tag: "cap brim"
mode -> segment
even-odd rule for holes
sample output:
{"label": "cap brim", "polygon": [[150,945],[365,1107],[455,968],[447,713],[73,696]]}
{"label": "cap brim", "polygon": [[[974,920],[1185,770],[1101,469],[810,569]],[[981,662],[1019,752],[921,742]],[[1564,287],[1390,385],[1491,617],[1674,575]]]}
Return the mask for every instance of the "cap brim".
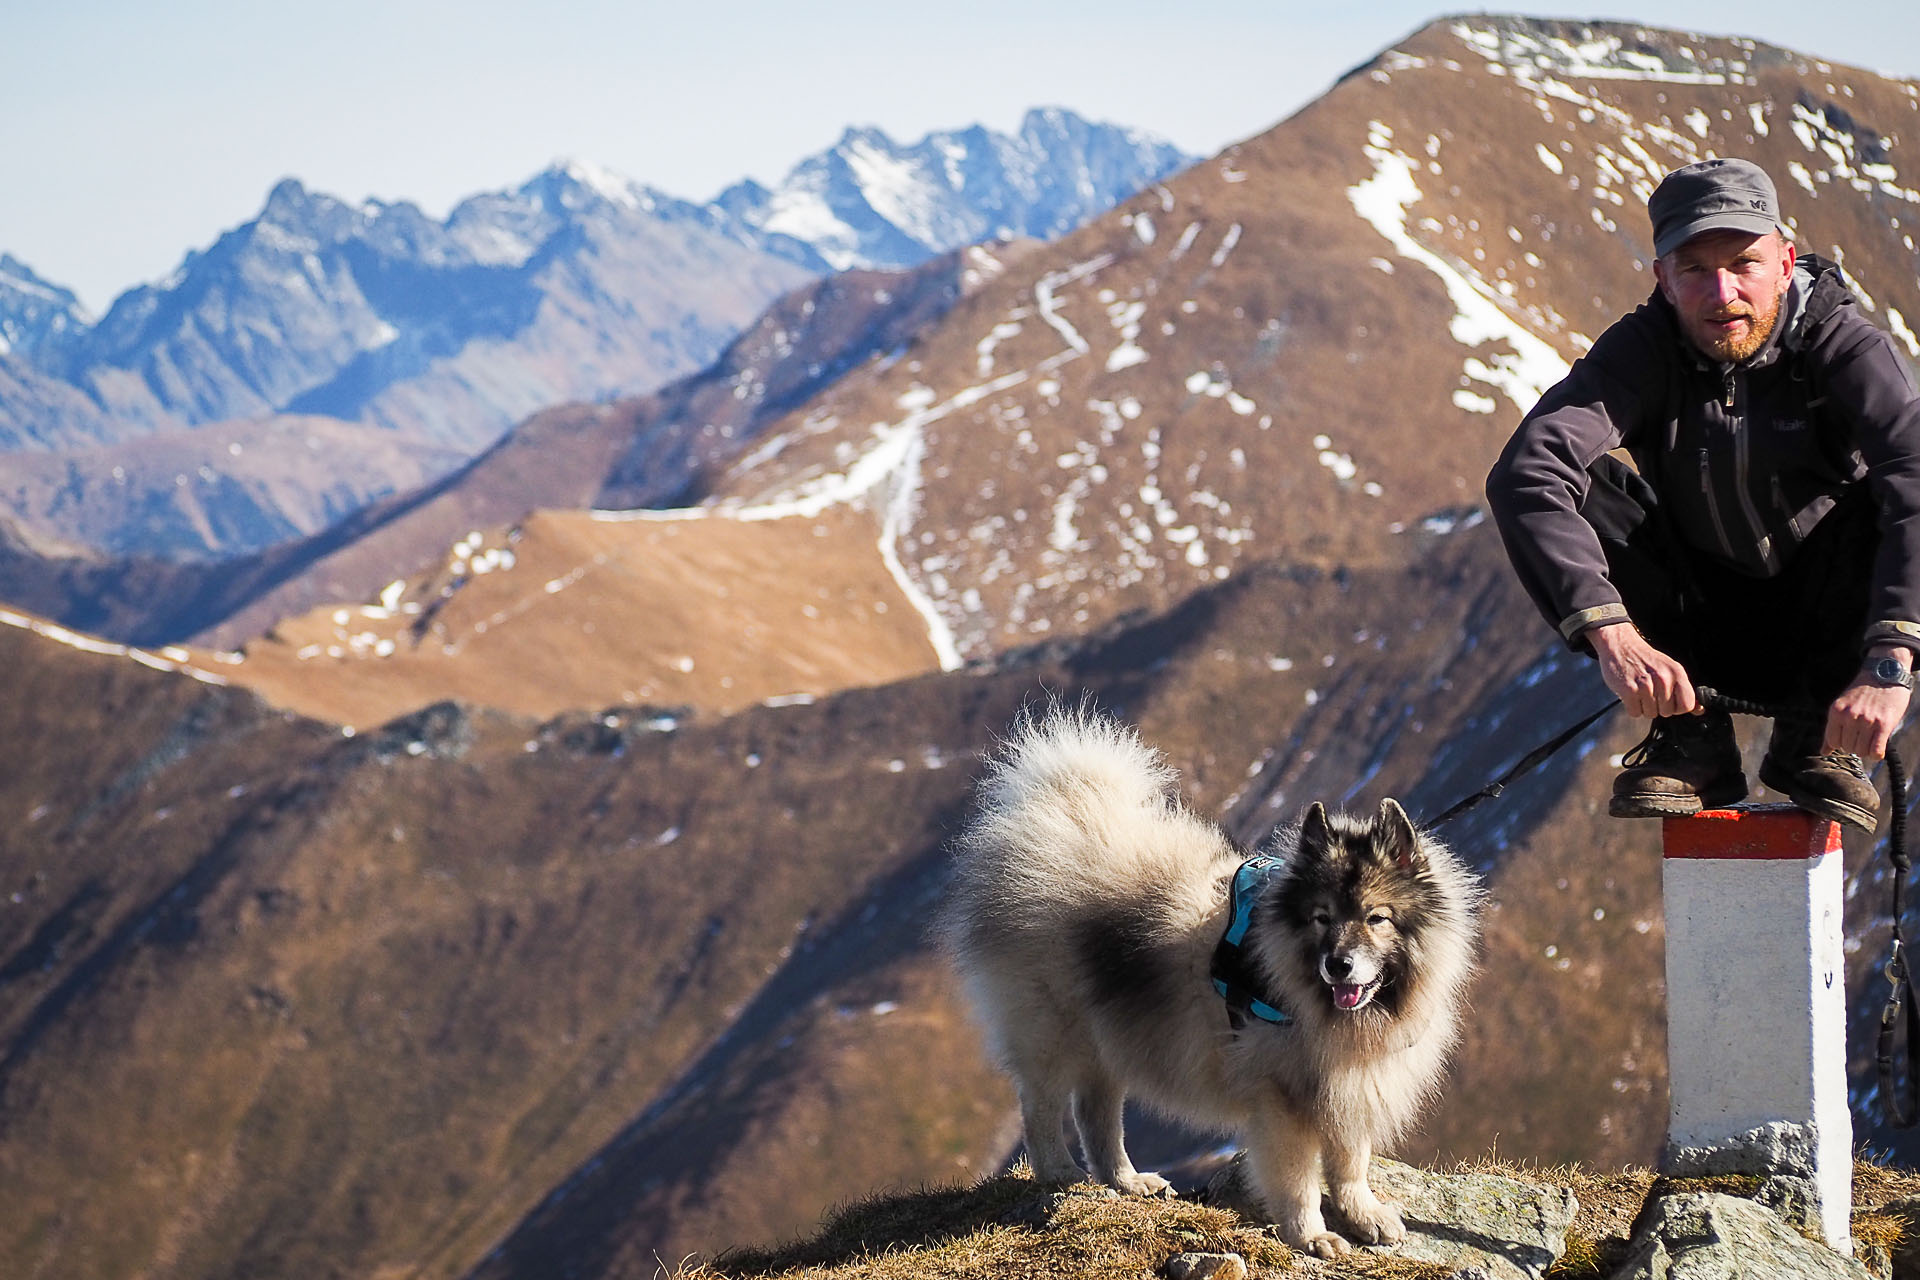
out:
{"label": "cap brim", "polygon": [[1766,214],[1739,210],[1729,210],[1708,214],[1668,231],[1655,242],[1655,257],[1664,257],[1695,237],[1710,231],[1733,230],[1763,235],[1784,229]]}

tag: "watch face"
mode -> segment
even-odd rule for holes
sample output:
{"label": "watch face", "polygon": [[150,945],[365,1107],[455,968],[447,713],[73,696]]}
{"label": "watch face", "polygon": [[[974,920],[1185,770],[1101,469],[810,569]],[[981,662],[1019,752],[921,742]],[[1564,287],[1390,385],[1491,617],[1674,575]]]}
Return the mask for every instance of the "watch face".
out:
{"label": "watch face", "polygon": [[1883,657],[1875,662],[1872,668],[1872,674],[1876,681],[1886,686],[1897,686],[1912,689],[1914,681],[1913,677],[1897,659],[1890,657]]}

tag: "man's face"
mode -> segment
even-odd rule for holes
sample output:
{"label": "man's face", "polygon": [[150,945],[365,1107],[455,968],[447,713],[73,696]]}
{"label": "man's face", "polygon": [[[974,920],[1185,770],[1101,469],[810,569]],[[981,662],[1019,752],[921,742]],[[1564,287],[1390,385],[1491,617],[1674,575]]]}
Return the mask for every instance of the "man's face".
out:
{"label": "man's face", "polygon": [[1778,318],[1780,303],[1791,280],[1795,259],[1794,247],[1776,232],[1756,236],[1743,230],[1708,231],[1690,240],[1653,264],[1662,293],[1676,309],[1684,336],[1704,354],[1718,361],[1739,362],[1755,354],[1767,340]]}

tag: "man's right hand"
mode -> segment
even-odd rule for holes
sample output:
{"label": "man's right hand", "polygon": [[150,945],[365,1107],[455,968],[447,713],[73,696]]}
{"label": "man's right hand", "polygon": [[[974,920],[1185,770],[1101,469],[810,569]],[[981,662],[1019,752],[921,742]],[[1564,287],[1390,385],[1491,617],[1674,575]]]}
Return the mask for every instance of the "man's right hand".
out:
{"label": "man's right hand", "polygon": [[1630,622],[1595,627],[1586,634],[1599,660],[1602,679],[1629,714],[1642,717],[1668,716],[1695,713],[1701,709],[1691,679],[1678,661],[1650,645]]}

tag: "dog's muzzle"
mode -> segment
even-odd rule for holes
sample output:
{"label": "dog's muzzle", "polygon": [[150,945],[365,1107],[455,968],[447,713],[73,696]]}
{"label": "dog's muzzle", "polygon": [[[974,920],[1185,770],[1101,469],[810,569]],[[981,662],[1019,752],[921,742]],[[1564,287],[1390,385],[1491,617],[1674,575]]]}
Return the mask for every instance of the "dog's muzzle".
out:
{"label": "dog's muzzle", "polygon": [[1342,1011],[1353,1012],[1365,1008],[1382,985],[1382,975],[1378,962],[1372,958],[1334,952],[1323,957],[1320,966],[1320,975],[1329,988],[1336,1008]]}

